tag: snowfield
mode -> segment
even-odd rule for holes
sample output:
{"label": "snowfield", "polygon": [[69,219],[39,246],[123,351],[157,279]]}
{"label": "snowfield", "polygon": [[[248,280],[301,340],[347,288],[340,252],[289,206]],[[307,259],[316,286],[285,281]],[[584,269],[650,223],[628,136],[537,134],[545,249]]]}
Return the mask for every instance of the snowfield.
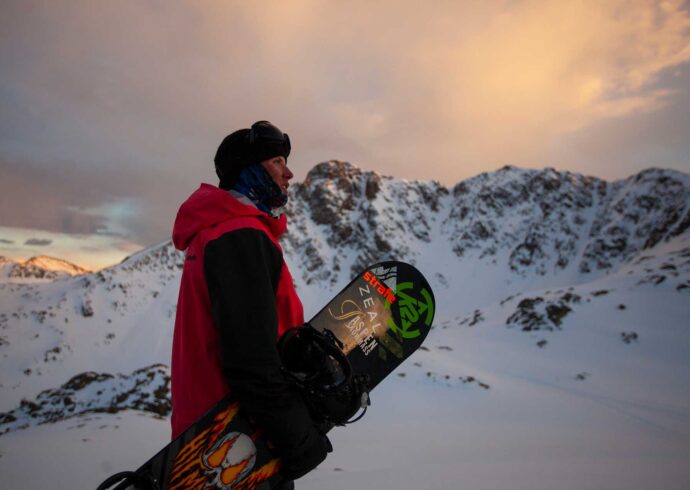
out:
{"label": "snowfield", "polygon": [[[282,243],[308,317],[347,282],[361,264],[390,257],[414,263],[429,279],[437,300],[436,322],[424,346],[372,393],[372,405],[362,421],[329,434],[335,450],[324,463],[296,484],[301,489],[488,489],[690,489],[690,279],[690,175],[654,169],[615,183],[553,170],[533,171],[507,168],[466,181],[449,190],[433,182],[407,182],[366,172],[339,161],[318,165],[302,184],[292,186],[291,230]],[[0,289],[0,465],[3,485],[14,489],[57,488],[93,488],[114,472],[136,468],[169,441],[168,367],[182,256],[166,242],[138,253],[116,266],[93,273],[32,281],[4,276]]]}

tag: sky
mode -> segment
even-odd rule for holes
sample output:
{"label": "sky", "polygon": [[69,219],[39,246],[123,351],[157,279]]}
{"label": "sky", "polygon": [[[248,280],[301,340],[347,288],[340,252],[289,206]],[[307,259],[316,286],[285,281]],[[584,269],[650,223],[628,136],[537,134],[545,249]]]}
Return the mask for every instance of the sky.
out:
{"label": "sky", "polygon": [[447,186],[508,164],[528,168],[551,167],[616,180],[653,166],[690,172],[690,1],[586,1],[331,1],[297,0],[282,2],[124,0],[119,2],[2,0],[0,14],[0,255],[21,259],[45,253],[94,269],[110,265],[137,250],[169,239],[178,205],[203,182],[217,183],[211,162],[222,137],[257,120],[269,120],[289,134],[294,147],[288,162],[300,182],[318,162],[336,159],[397,178],[437,180]]}

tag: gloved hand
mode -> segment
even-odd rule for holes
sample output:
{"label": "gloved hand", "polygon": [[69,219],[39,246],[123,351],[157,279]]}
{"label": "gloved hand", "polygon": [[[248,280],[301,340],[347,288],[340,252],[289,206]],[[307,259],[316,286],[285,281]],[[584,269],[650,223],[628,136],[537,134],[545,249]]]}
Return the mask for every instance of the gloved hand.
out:
{"label": "gloved hand", "polygon": [[305,475],[319,465],[333,449],[330,440],[324,434],[318,434],[311,444],[308,445],[304,451],[295,455],[284,457],[281,472],[286,479],[295,480]]}

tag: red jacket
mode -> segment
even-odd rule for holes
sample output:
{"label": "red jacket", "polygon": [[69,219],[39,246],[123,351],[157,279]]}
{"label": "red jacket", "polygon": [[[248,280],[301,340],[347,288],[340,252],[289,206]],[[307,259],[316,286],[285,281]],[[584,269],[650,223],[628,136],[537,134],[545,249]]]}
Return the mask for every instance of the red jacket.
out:
{"label": "red jacket", "polygon": [[298,451],[300,446],[316,435],[306,408],[300,397],[293,392],[283,377],[275,342],[284,331],[304,322],[302,305],[294,289],[292,278],[282,256],[282,250],[277,240],[286,229],[287,221],[284,215],[276,219],[253,207],[243,204],[225,191],[203,183],[179,209],[173,231],[173,240],[175,247],[186,252],[176,316],[172,357],[172,437],[176,437],[232,390],[242,407],[257,418],[278,448],[287,451]]}

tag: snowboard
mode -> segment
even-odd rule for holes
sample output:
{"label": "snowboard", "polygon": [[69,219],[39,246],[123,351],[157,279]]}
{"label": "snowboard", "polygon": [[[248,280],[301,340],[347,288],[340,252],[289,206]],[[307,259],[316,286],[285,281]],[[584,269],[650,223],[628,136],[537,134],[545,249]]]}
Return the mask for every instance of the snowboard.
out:
{"label": "snowboard", "polygon": [[[326,332],[333,337],[349,362],[353,376],[365,377],[368,393],[420,346],[431,328],[435,310],[434,296],[426,279],[416,268],[404,262],[388,261],[371,265],[358,275],[321,310],[308,323],[319,332]],[[230,395],[215,406],[177,438],[124,480],[115,475],[101,484],[100,489],[110,488],[119,481],[115,489],[150,488],[165,490],[198,489],[249,490],[270,490],[284,481],[280,474],[281,462],[270,442]]]}

